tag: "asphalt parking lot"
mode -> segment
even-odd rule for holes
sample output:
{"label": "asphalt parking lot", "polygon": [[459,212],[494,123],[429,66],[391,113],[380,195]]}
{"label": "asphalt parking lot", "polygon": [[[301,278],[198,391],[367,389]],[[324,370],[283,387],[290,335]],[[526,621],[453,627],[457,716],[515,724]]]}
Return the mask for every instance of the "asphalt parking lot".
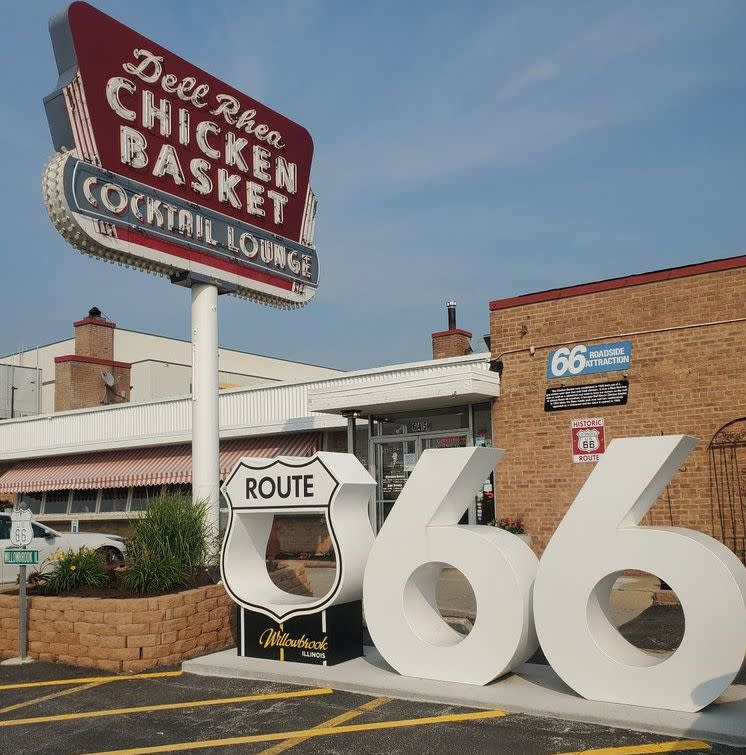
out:
{"label": "asphalt parking lot", "polygon": [[0,666],[0,753],[75,755],[86,753],[251,753],[273,755],[288,751],[296,753],[351,753],[391,755],[398,753],[468,753],[476,755],[541,755],[582,752],[609,755],[669,752],[705,752],[729,755],[745,752],[740,748],[539,717],[358,695],[325,688],[306,688],[274,683],[196,677],[173,670],[133,676],[109,676],[54,664],[38,663],[20,667]]}

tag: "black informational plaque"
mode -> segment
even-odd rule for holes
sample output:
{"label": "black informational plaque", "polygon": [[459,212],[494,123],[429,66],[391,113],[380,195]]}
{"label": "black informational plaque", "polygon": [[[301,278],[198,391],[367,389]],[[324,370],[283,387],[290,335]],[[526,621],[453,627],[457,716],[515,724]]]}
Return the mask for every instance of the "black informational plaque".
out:
{"label": "black informational plaque", "polygon": [[239,633],[238,652],[240,656],[280,661],[297,662],[331,666],[363,655],[362,602],[356,601],[334,605],[314,614],[297,616],[281,623],[261,613],[238,607],[238,627]]}
{"label": "black informational plaque", "polygon": [[629,384],[627,380],[580,385],[564,386],[546,389],[544,410],[548,412],[575,409],[592,408],[596,407],[626,405],[628,398]]}

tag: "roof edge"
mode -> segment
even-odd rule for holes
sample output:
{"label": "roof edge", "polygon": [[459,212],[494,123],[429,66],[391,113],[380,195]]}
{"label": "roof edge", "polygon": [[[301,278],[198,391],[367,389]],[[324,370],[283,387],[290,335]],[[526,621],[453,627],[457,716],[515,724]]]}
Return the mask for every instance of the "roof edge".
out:
{"label": "roof edge", "polygon": [[746,255],[738,256],[626,276],[520,295],[491,301],[489,307],[490,311],[506,309],[531,304],[612,290],[727,270],[746,267]]}

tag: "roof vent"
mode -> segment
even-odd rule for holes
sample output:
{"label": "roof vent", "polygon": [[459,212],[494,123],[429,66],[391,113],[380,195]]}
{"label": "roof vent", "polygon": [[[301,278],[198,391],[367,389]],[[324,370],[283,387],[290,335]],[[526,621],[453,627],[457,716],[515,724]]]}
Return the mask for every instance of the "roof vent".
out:
{"label": "roof vent", "polygon": [[456,329],[456,308],[457,304],[455,300],[451,300],[447,302],[448,320],[448,330],[451,331]]}

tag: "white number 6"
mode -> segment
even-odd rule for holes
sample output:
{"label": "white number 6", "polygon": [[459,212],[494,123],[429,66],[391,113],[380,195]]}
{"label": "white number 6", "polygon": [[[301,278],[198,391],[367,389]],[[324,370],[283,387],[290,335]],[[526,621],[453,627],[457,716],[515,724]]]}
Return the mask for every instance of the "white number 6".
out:
{"label": "white number 6", "polygon": [[[364,607],[368,627],[374,643],[387,662],[403,675],[483,685],[514,668],[532,655],[538,646],[534,628],[530,595],[538,561],[531,549],[516,536],[493,526],[461,526],[457,524],[477,490],[504,452],[486,447],[424,451],[372,547],[364,577]],[[436,583],[441,569],[449,564],[459,569],[472,586],[478,607],[473,630],[464,638],[443,621],[436,604]]]}
{"label": "white number 6", "polygon": [[[534,589],[536,627],[543,651],[554,670],[574,690],[588,699],[694,712],[714,701],[730,684],[740,669],[746,649],[746,570],[734,554],[721,543],[697,531],[674,527],[637,527],[698,440],[685,436],[615,439],[586,482],[560,524],[542,556]],[[680,647],[665,660],[632,646],[622,637],[609,618],[609,595],[616,577],[626,569],[642,570],[659,576],[671,586],[680,599],[685,617],[685,631]]]}

